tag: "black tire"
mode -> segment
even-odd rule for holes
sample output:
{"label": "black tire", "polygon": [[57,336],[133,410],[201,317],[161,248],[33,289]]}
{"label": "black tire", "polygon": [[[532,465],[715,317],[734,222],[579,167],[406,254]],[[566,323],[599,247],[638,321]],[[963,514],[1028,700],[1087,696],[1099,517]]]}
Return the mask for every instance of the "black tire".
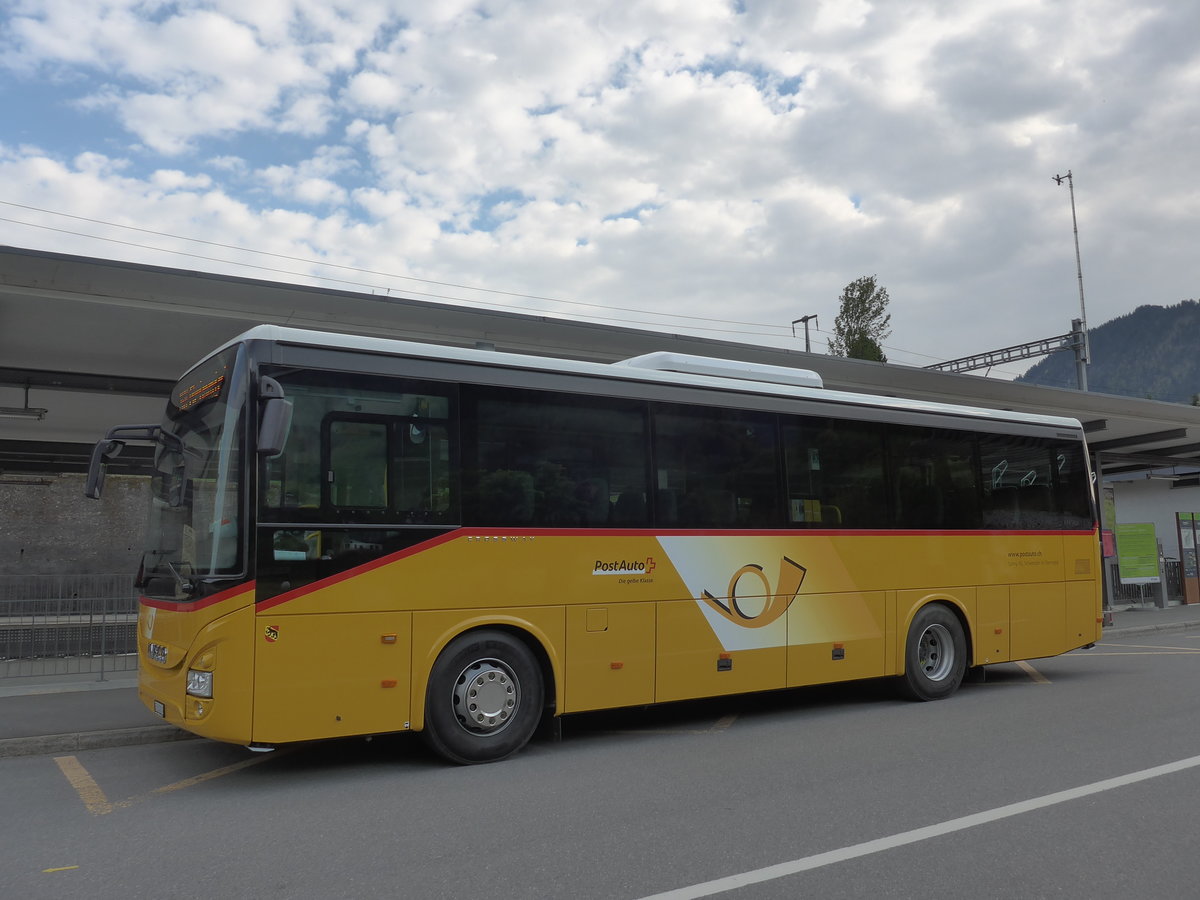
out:
{"label": "black tire", "polygon": [[932,603],[919,610],[909,628],[905,651],[905,673],[900,677],[899,686],[902,694],[912,700],[926,701],[943,699],[950,696],[959,688],[968,664],[966,639],[959,618],[944,604]]}
{"label": "black tire", "polygon": [[424,740],[436,753],[457,764],[474,764],[501,760],[520,750],[529,740],[538,726],[544,707],[544,688],[542,671],[530,649],[519,639],[503,631],[482,630],[465,634],[450,642],[438,657],[431,672],[426,695]]}

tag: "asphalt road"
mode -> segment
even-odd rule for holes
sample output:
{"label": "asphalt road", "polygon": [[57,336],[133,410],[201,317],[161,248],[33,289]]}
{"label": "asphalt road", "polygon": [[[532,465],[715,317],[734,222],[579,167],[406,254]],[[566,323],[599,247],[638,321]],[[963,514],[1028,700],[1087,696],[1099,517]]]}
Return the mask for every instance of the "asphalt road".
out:
{"label": "asphalt road", "polygon": [[993,667],[985,684],[968,684],[949,701],[919,704],[897,700],[881,682],[569,718],[562,743],[538,742],[510,761],[468,769],[435,760],[413,736],[324,743],[263,755],[200,740],[0,760],[0,882],[6,896],[29,898],[354,897],[646,898],[650,896],[755,898],[928,896],[1141,898],[1195,896],[1200,870],[1200,631],[1128,637],[1052,660]]}

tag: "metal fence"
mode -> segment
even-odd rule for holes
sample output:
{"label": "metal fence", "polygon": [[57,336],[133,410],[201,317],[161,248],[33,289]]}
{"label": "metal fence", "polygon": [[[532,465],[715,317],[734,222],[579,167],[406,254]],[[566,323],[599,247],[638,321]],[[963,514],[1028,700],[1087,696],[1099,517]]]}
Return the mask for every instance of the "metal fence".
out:
{"label": "metal fence", "polygon": [[1124,583],[1119,576],[1117,559],[1108,559],[1106,573],[1113,606],[1136,605],[1152,606],[1164,603],[1180,603],[1183,598],[1183,587],[1179,560],[1162,559],[1160,570],[1161,584],[1146,584]]}
{"label": "metal fence", "polygon": [[0,678],[81,674],[96,674],[101,681],[107,672],[137,669],[136,644],[137,598],[132,575],[32,575],[28,576],[0,576]]}

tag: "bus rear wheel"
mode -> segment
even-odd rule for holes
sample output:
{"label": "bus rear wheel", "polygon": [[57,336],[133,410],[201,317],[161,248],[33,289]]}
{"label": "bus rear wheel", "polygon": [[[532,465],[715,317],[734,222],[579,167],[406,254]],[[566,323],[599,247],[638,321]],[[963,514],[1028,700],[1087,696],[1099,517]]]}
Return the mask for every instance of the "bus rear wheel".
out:
{"label": "bus rear wheel", "polygon": [[967,651],[965,635],[959,618],[944,604],[934,603],[922,608],[915,616],[909,628],[905,651],[905,672],[899,682],[901,693],[912,700],[925,701],[942,699],[954,693],[962,683],[967,663]]}
{"label": "bus rear wheel", "polygon": [[461,764],[485,763],[504,759],[521,749],[531,738],[540,720],[544,705],[544,689],[541,669],[529,648],[519,639],[503,631],[485,630],[465,634],[450,642],[437,659],[430,674],[426,697],[424,739],[433,750],[448,760]]}

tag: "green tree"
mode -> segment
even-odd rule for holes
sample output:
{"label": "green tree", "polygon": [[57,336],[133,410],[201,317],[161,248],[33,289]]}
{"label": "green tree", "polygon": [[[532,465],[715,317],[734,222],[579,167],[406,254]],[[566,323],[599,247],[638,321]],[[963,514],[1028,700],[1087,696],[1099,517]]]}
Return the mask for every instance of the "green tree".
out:
{"label": "green tree", "polygon": [[839,299],[841,309],[834,322],[833,335],[829,341],[829,355],[887,362],[881,343],[890,335],[890,315],[885,311],[890,300],[887,289],[877,284],[876,277],[872,275],[859,277],[845,287]]}

